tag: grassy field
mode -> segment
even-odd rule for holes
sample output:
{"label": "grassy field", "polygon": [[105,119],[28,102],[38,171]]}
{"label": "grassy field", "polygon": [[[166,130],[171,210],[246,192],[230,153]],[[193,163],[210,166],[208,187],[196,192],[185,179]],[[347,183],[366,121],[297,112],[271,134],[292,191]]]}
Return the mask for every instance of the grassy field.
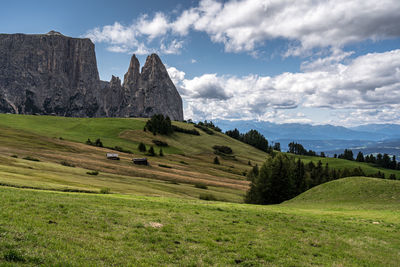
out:
{"label": "grassy field", "polygon": [[368,178],[349,178],[335,181],[319,186],[290,201],[280,205],[262,206],[160,197],[146,197],[118,194],[102,195],[54,192],[0,187],[0,194],[2,198],[0,213],[0,265],[93,266],[174,266],[316,266],[397,266],[400,259],[400,240],[398,236],[400,229],[400,181],[390,181]]}
{"label": "grassy field", "polygon": [[[146,119],[118,118],[69,118],[65,117],[0,114],[0,184],[20,187],[24,186],[45,189],[98,191],[107,188],[114,193],[188,198],[197,200],[201,195],[208,194],[221,201],[241,202],[249,184],[245,175],[252,167],[248,163],[261,165],[269,155],[220,133],[209,135],[200,130],[200,136],[177,133],[170,136],[153,135],[149,132],[143,132]],[[400,172],[380,169],[364,163],[359,163],[338,159],[301,156],[304,162],[321,160],[333,168],[353,168],[361,166],[368,175],[380,170],[388,176],[393,173],[400,178]],[[144,142],[149,148],[154,139],[169,143],[169,147],[162,147],[165,156],[149,157],[150,166],[137,166],[132,164],[132,158],[147,156],[137,150],[138,142]],[[86,145],[85,141],[89,138],[93,140],[100,138],[106,147],[118,146],[133,151],[133,155],[119,152],[121,161],[110,161],[105,158],[105,154],[114,150]],[[213,145],[223,145],[231,147],[234,152],[233,157],[220,157],[220,165],[213,164],[214,155]],[[174,122],[179,127],[191,129],[194,125]],[[97,176],[87,175],[91,171],[99,171]],[[41,160],[37,162],[23,159],[27,157]],[[63,166],[72,164],[74,167]],[[157,153],[159,148],[155,147]]]}

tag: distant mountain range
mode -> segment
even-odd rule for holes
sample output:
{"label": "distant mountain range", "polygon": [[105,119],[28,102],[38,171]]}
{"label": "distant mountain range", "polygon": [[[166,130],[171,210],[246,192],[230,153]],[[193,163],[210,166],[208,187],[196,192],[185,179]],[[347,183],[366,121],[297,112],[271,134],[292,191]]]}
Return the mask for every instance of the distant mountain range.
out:
{"label": "distant mountain range", "polygon": [[255,129],[264,135],[271,143],[280,142],[283,151],[287,151],[287,144],[293,141],[303,144],[306,149],[311,149],[319,152],[323,151],[329,155],[342,153],[345,148],[348,148],[365,153],[386,153],[393,155],[400,156],[400,125],[394,124],[371,124],[346,128],[347,127],[328,125],[315,125],[294,123],[278,124],[269,122],[255,121],[250,120],[246,121],[241,121],[215,120],[214,123],[224,131],[236,128],[241,132],[246,132],[251,129]]}

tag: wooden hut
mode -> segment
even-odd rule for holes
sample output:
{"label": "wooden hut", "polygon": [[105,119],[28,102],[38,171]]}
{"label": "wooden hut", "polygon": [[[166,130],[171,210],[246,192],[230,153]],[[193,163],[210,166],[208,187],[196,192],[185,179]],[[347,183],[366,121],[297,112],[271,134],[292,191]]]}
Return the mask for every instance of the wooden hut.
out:
{"label": "wooden hut", "polygon": [[107,158],[107,159],[114,160],[120,160],[119,155],[115,153],[108,153],[106,154]]}
{"label": "wooden hut", "polygon": [[147,158],[135,158],[132,160],[134,164],[139,165],[148,165],[148,163]]}

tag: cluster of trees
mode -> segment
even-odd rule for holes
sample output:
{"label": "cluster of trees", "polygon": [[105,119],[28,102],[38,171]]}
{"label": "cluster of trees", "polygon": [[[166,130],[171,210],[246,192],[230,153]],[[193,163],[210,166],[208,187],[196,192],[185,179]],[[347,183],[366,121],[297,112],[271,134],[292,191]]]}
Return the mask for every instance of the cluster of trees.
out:
{"label": "cluster of trees", "polygon": [[260,133],[256,130],[251,130],[244,134],[241,134],[238,129],[235,128],[234,130],[230,130],[225,132],[225,134],[233,138],[243,142],[263,151],[269,153],[274,149],[268,145],[268,140]]}
{"label": "cluster of trees", "polygon": [[[278,152],[275,156],[269,157],[260,169],[256,166],[248,173],[248,178],[251,182],[251,186],[245,198],[245,203],[262,204],[276,204],[292,198],[314,186],[333,180],[345,177],[358,176],[365,176],[365,172],[360,168],[338,170],[330,168],[326,162],[325,166],[320,160],[316,165],[312,161],[305,165],[300,159],[296,160],[292,157]],[[371,176],[385,178],[381,172]]]}
{"label": "cluster of trees", "polygon": [[352,150],[348,149],[345,149],[343,154],[339,154],[338,157],[338,158],[343,159],[350,160],[354,160],[354,156]]}
{"label": "cluster of trees", "polygon": [[[288,152],[294,154],[299,155],[316,156],[317,156],[317,153],[315,151],[309,150],[307,151],[301,144],[294,142],[292,142],[288,144],[288,148],[289,148]],[[323,157],[325,157],[325,154],[322,154]]]}
{"label": "cluster of trees", "polygon": [[155,135],[158,133],[164,135],[169,135],[173,133],[173,130],[170,118],[167,116],[165,117],[161,114],[157,114],[152,116],[150,120],[147,121],[144,130],[148,130],[154,134]]}
{"label": "cluster of trees", "polygon": [[364,157],[363,153],[360,151],[357,156],[356,161],[370,163],[375,164],[380,167],[389,169],[400,170],[400,162],[397,162],[396,157],[397,156],[393,156],[391,158],[388,154],[384,153],[383,156],[380,152],[376,157],[372,154],[368,155]]}
{"label": "cluster of trees", "polygon": [[348,149],[345,149],[343,154],[337,155],[339,156],[334,155],[335,159],[337,157],[343,159],[360,162],[364,162],[373,164],[383,168],[396,170],[400,170],[400,162],[397,162],[396,157],[397,156],[393,156],[391,157],[386,153],[382,154],[380,153],[375,156],[372,154],[364,156],[364,155],[360,150],[358,153],[355,159],[352,150]]}
{"label": "cluster of trees", "polygon": [[223,131],[211,121],[208,122],[206,119],[204,122],[201,122],[201,121],[196,124],[199,126],[204,126],[212,129],[218,132],[219,132]]}
{"label": "cluster of trees", "polygon": [[163,135],[169,135],[173,133],[174,132],[179,132],[187,134],[196,135],[200,135],[200,134],[197,130],[193,129],[187,129],[181,128],[175,125],[172,125],[170,118],[167,116],[165,117],[161,114],[157,114],[152,116],[150,120],[147,121],[145,127],[144,126],[144,131],[149,131],[156,135],[157,133]]}

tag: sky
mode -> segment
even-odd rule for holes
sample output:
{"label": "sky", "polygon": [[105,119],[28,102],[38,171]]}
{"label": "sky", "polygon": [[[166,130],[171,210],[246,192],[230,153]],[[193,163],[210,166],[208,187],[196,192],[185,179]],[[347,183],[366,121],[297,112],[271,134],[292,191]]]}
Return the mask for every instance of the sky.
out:
{"label": "sky", "polygon": [[150,52],[159,54],[183,99],[185,119],[202,120],[206,119],[253,120],[286,123],[290,122],[352,126],[373,123],[400,123],[400,0],[295,0],[231,0],[225,1],[209,0],[193,1],[187,0],[99,1],[33,1],[3,0],[0,12],[0,33],[44,33],[55,30],[72,37],[89,38],[95,43],[99,73],[102,80],[110,80],[112,75],[123,77],[128,68],[131,55],[136,53],[142,65]]}

